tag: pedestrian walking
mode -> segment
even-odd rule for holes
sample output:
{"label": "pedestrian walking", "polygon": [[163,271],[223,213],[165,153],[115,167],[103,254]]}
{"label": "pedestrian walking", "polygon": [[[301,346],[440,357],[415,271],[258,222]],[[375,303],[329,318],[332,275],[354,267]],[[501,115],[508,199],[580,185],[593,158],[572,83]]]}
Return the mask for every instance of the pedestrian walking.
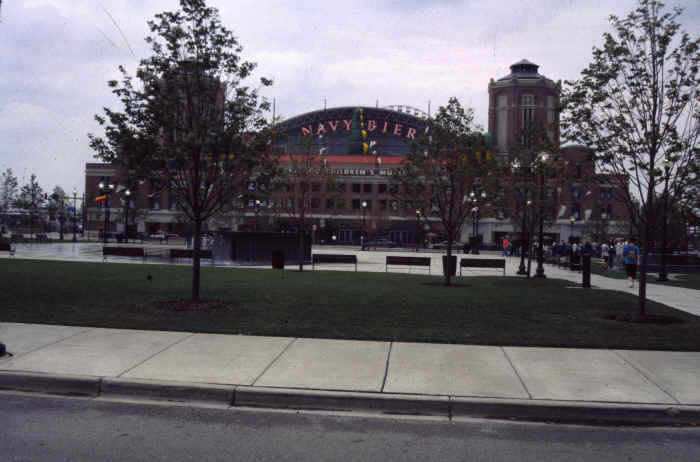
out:
{"label": "pedestrian walking", "polygon": [[507,237],[507,236],[503,238],[502,243],[502,247],[503,255],[504,257],[508,256],[508,250],[510,243]]}
{"label": "pedestrian walking", "polygon": [[610,266],[609,257],[609,247],[607,243],[603,242],[601,246],[601,257],[605,263],[606,269],[610,269],[609,264]]}
{"label": "pedestrian walking", "polygon": [[636,239],[630,239],[629,243],[622,248],[622,258],[623,258],[630,288],[634,288],[634,282],[636,278],[637,267],[640,263],[640,250],[636,243]]}

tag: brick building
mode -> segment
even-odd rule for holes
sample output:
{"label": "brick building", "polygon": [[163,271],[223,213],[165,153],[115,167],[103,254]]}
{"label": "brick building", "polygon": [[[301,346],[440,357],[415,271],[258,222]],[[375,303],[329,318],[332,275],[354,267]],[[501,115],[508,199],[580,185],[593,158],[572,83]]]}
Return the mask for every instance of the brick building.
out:
{"label": "brick building", "polygon": [[[309,215],[315,243],[359,243],[362,235],[368,239],[385,238],[404,245],[442,240],[443,236],[430,234],[424,223],[418,220],[410,201],[403,199],[391,181],[392,170],[400,165],[412,142],[425,128],[427,114],[408,106],[395,106],[388,108],[366,107],[339,107],[310,112],[286,120],[277,127],[283,135],[275,143],[277,149],[291,153],[302,136],[311,135],[336,177],[334,191],[327,191],[325,185],[319,184],[312,189]],[[489,82],[489,131],[492,135],[495,153],[506,161],[509,148],[522,134],[522,128],[535,121],[546,123],[552,140],[559,140],[558,107],[561,84],[539,74],[537,64],[523,60],[512,65],[510,75]],[[129,232],[183,234],[187,232],[186,224],[179,216],[176,203],[166,190],[160,191],[143,181],[128,197],[122,174],[108,164],[86,164],[86,198],[94,198],[107,191],[110,203],[87,202],[88,229],[94,231],[104,229],[106,207],[110,210],[107,228],[110,232],[123,232],[127,218],[124,213],[126,202],[130,203]],[[625,218],[627,214],[612,185],[602,181],[590,185],[582,180],[595,172],[589,151],[583,146],[565,146],[560,150],[571,166],[574,180],[567,191],[560,194],[559,217],[544,232],[549,238],[559,240],[578,239],[582,236],[592,239],[625,234],[628,230]],[[295,231],[293,220],[272,212],[266,190],[252,178],[240,188],[240,209],[209,222],[209,229]],[[485,244],[497,244],[503,235],[514,235],[514,229],[510,221],[496,217],[486,203],[480,219],[479,230]],[[358,152],[353,143],[353,118],[361,108],[365,126],[365,150]],[[473,230],[469,223],[465,223],[460,240],[467,242]]]}

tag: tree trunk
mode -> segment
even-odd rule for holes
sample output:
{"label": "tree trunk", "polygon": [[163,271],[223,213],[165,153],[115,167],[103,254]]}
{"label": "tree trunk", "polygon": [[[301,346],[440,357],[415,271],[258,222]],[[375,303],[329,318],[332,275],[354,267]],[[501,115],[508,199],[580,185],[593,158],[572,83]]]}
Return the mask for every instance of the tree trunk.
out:
{"label": "tree trunk", "polygon": [[192,280],[192,301],[199,301],[200,289],[200,260],[201,238],[201,221],[197,220],[195,222],[193,255]]}
{"label": "tree trunk", "polygon": [[648,222],[641,225],[642,231],[641,264],[638,269],[639,273],[639,290],[638,303],[639,311],[638,316],[643,319],[646,315],[646,278],[648,257],[649,245],[649,226]]}
{"label": "tree trunk", "polygon": [[299,235],[298,247],[299,267],[299,271],[303,271],[303,268],[305,256],[305,238],[303,229],[299,229],[298,233]]}
{"label": "tree trunk", "polygon": [[448,239],[447,254],[447,268],[442,267],[444,272],[445,278],[445,285],[450,287],[451,283],[451,263],[452,249],[453,243],[451,238]]}

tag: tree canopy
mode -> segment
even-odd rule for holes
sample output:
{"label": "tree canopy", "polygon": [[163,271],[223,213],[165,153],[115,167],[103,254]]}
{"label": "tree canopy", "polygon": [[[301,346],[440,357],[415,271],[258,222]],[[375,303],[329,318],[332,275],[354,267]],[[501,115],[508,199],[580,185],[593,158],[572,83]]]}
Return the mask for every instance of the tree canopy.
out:
{"label": "tree canopy", "polygon": [[109,81],[112,92],[121,101],[121,110],[104,109],[104,116],[95,116],[105,130],[104,138],[90,135],[91,146],[100,158],[132,173],[130,177],[148,179],[155,185],[168,190],[194,228],[194,253],[192,299],[199,299],[199,256],[201,231],[204,222],[229,207],[240,184],[255,168],[268,149],[269,134],[263,113],[269,105],[259,94],[259,89],[272,83],[263,77],[256,88],[244,85],[257,65],[241,58],[242,48],[234,34],[221,23],[217,9],[207,6],[205,0],[180,0],[180,11],[159,13],[148,24],[151,34],[145,40],[151,47],[151,56],[141,60],[136,75],[138,85],[122,66],[122,81]]}
{"label": "tree canopy", "polygon": [[[604,33],[602,47],[594,47],[592,60],[578,81],[566,82],[562,126],[568,139],[588,146],[594,151],[599,171],[615,174],[609,178],[617,179],[630,215],[641,236],[643,261],[639,289],[639,313],[645,316],[646,267],[652,226],[665,204],[677,200],[698,179],[693,173],[697,168],[698,141],[700,134],[700,84],[698,70],[700,63],[700,39],[682,31],[678,20],[683,12],[681,8],[666,9],[663,3],[655,0],[639,0],[638,7],[624,18],[610,16],[612,31]],[[671,201],[659,201],[660,194]]]}

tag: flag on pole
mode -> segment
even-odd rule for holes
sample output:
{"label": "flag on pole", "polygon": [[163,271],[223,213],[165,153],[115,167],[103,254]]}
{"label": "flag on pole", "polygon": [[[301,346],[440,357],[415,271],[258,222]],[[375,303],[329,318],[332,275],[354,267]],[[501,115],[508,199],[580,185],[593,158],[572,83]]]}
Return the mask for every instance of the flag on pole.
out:
{"label": "flag on pole", "polygon": [[106,195],[102,195],[97,197],[96,197],[94,201],[97,202],[106,201],[107,196]]}

